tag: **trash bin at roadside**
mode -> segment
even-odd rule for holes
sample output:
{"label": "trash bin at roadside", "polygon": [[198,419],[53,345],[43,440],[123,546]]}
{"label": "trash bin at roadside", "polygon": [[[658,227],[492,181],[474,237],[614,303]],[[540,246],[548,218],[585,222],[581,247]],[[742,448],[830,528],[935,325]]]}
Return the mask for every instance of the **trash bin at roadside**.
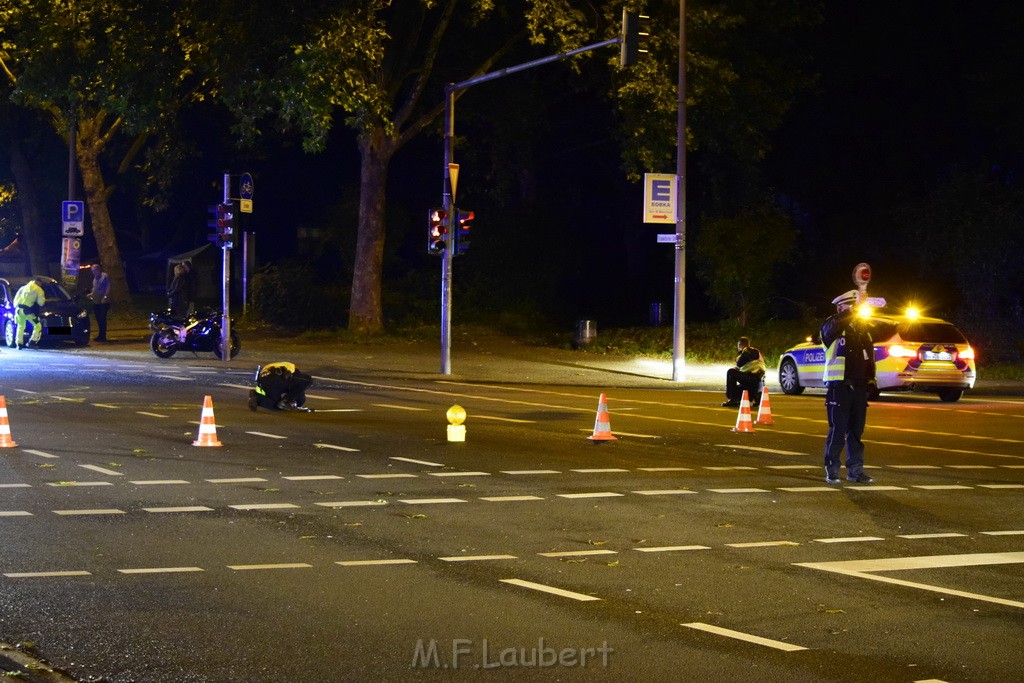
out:
{"label": "trash bin at roadside", "polygon": [[651,303],[649,307],[649,318],[651,326],[659,326],[663,324],[663,305],[659,302]]}
{"label": "trash bin at roadside", "polygon": [[596,338],[596,325],[595,321],[589,320],[580,320],[577,324],[576,334],[574,341],[574,345],[578,348],[588,345]]}

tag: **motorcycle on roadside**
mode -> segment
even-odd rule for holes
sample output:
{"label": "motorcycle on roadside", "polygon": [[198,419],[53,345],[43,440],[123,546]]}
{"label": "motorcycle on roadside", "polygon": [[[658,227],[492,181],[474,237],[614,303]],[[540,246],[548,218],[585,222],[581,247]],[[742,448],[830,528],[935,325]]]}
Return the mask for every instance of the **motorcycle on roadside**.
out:
{"label": "motorcycle on roadside", "polygon": [[[174,315],[170,310],[150,313],[150,328],[153,332],[150,343],[151,349],[158,358],[171,358],[177,351],[206,352],[213,352],[217,358],[223,359],[221,313],[213,308],[202,311],[198,311],[184,319]],[[241,348],[241,342],[232,325],[230,332],[230,358],[236,357]]]}

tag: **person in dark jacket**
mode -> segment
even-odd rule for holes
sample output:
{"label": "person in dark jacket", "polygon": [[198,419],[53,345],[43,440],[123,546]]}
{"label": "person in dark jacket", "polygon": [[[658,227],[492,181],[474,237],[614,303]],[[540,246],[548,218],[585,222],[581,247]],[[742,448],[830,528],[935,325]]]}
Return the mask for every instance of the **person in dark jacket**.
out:
{"label": "person in dark jacket", "polygon": [[829,427],[824,453],[825,481],[829,484],[839,484],[840,455],[845,445],[846,455],[847,480],[852,483],[870,484],[875,480],[864,472],[864,448],[862,437],[866,424],[868,399],[876,387],[875,362],[870,320],[858,318],[853,307],[858,299],[858,292],[852,289],[833,300],[838,311],[823,323],[820,332],[821,343],[825,350],[825,365],[823,377],[826,387],[826,408]]}
{"label": "person in dark jacket", "polygon": [[741,335],[736,346],[739,352],[735,367],[728,369],[726,377],[726,402],[722,403],[722,407],[738,407],[741,403],[742,392],[746,389],[752,406],[759,405],[761,384],[766,371],[764,359],[759,350],[751,346],[749,338]]}
{"label": "person in dark jacket", "polygon": [[256,374],[256,388],[249,391],[248,408],[255,412],[259,406],[269,409],[278,410],[311,412],[305,405],[306,399],[305,392],[312,383],[313,377],[302,372],[291,362],[274,362],[258,368]]}
{"label": "person in dark jacket", "polygon": [[179,318],[183,318],[187,315],[188,311],[187,291],[188,287],[188,277],[184,265],[180,263],[174,266],[174,275],[171,283],[167,291],[168,303],[168,307],[174,316]]}

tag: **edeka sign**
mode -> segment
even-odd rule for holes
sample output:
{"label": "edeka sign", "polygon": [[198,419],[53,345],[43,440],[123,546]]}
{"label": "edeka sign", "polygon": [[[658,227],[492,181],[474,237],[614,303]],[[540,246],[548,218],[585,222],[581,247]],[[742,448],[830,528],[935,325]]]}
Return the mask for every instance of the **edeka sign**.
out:
{"label": "edeka sign", "polygon": [[645,173],[644,178],[644,223],[665,223],[672,224],[676,223],[677,178],[676,174],[665,174]]}

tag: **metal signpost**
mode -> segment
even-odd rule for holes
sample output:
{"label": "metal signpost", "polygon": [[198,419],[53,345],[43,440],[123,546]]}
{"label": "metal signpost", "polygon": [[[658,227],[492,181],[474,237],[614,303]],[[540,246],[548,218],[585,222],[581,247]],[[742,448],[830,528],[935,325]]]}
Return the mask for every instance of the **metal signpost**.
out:
{"label": "metal signpost", "polygon": [[[230,260],[231,242],[225,242],[222,246],[222,302],[221,349],[222,361],[230,362],[231,356],[230,333]],[[229,188],[230,180],[230,174],[225,172],[223,178],[223,202],[226,206],[231,204]]]}

